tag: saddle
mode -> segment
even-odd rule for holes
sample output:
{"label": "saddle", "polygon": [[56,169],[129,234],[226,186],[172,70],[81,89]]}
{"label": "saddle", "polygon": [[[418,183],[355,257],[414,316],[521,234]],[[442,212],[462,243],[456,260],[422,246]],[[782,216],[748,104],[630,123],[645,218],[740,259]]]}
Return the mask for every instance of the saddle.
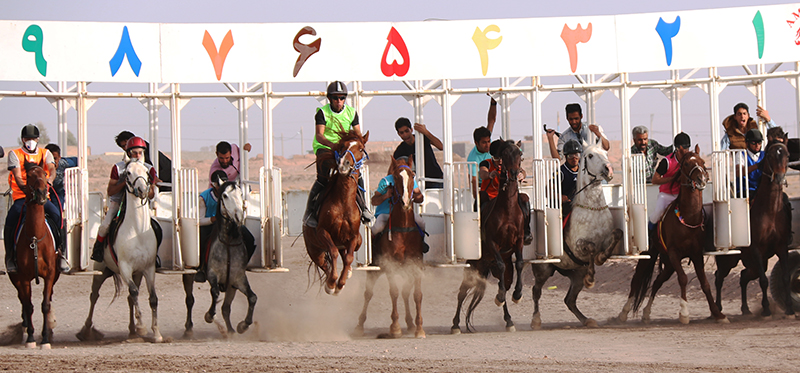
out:
{"label": "saddle", "polygon": [[[61,229],[61,225],[54,218],[47,214],[45,214],[45,220],[54,242],[54,246],[58,252],[63,248],[62,234]],[[15,229],[14,234],[14,244],[16,245],[18,241],[23,226],[26,218],[26,207],[23,207],[20,217]]]}
{"label": "saddle", "polygon": [[[126,199],[123,199],[119,209],[109,225],[108,238],[107,240],[110,252],[115,262],[117,262],[117,256],[113,244],[115,241],[118,234],[119,228],[123,222],[126,210]],[[163,230],[155,219],[151,217],[151,226],[155,233],[157,241],[157,248],[159,248],[163,238]],[[157,267],[160,267],[160,259],[157,254],[156,259]]]}

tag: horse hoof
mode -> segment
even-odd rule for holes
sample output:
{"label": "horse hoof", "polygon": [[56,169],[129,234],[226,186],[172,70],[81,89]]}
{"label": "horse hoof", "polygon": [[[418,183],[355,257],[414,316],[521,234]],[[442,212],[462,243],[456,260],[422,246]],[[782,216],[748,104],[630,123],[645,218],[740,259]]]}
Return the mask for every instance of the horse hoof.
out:
{"label": "horse hoof", "polygon": [[451,335],[460,335],[462,333],[459,327],[452,327],[451,330]]}
{"label": "horse hoof", "polygon": [[679,319],[680,323],[685,324],[689,324],[690,321],[689,316],[679,315]]}
{"label": "horse hoof", "polygon": [[184,335],[183,333],[182,339],[190,340],[193,339],[193,330],[185,330]]}
{"label": "horse hoof", "polygon": [[724,318],[718,319],[716,321],[717,323],[724,324],[730,324],[730,320],[726,317],[722,317]]}
{"label": "horse hoof", "polygon": [[40,347],[42,350],[50,350],[51,348],[51,344],[49,343],[45,343],[47,344],[41,344]]}
{"label": "horse hoof", "polygon": [[250,325],[244,321],[241,321],[237,326],[237,331],[239,334],[243,334],[244,332],[248,330]]}
{"label": "horse hoof", "polygon": [[162,343],[164,340],[162,336],[160,335],[158,335],[154,337],[154,343]]}
{"label": "horse hoof", "polygon": [[540,330],[541,328],[541,319],[540,315],[536,314],[538,315],[534,315],[531,322],[531,329],[536,330]]}
{"label": "horse hoof", "polygon": [[204,316],[204,319],[206,323],[212,323],[214,319],[214,315],[211,314],[207,312]]}
{"label": "horse hoof", "polygon": [[499,307],[501,307],[505,305],[505,301],[502,301],[497,298],[495,298],[495,304]]}
{"label": "horse hoof", "polygon": [[651,323],[651,319],[648,317],[642,317],[642,322],[647,325],[649,325]]}
{"label": "horse hoof", "polygon": [[324,288],[325,292],[329,295],[332,295],[334,292],[335,287],[332,287],[330,288],[326,286],[324,286]]}
{"label": "horse hoof", "polygon": [[136,330],[135,334],[140,337],[143,337],[147,335],[147,329],[143,327],[137,327]]}
{"label": "horse hoof", "polygon": [[420,339],[424,339],[426,338],[426,334],[424,331],[424,330],[419,329],[421,330],[416,331],[415,334],[415,338]]}
{"label": "horse hoof", "polygon": [[352,277],[353,271],[352,269],[348,269],[346,275],[346,279],[350,279]]}
{"label": "horse hoof", "polygon": [[505,328],[507,333],[508,332],[511,333],[516,332],[516,330],[515,326],[511,325],[513,326],[508,326]]}
{"label": "horse hoof", "polygon": [[36,347],[36,342],[27,342],[25,345],[26,348],[33,349]]}
{"label": "horse hoof", "polygon": [[353,337],[363,337],[364,335],[364,330],[363,326],[357,326],[354,330],[352,334]]}
{"label": "horse hoof", "polygon": [[519,298],[513,298],[512,296],[512,300],[515,304],[519,304],[521,301],[521,297]]}
{"label": "horse hoof", "polygon": [[332,295],[337,296],[338,296],[341,291],[342,289],[343,291],[343,286],[340,288],[338,287],[334,290]]}
{"label": "horse hoof", "polygon": [[591,328],[597,328],[598,326],[598,324],[596,320],[589,318],[584,322],[584,326]]}

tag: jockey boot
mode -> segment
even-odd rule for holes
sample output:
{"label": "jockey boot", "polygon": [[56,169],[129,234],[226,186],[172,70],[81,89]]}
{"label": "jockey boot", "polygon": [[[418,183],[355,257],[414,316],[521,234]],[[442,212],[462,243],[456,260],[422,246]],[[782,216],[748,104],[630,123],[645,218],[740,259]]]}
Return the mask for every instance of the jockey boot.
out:
{"label": "jockey boot", "polygon": [[9,248],[9,245],[6,245],[6,254],[5,258],[6,268],[7,273],[17,273],[17,267],[15,254],[15,250],[12,243],[11,248]]}
{"label": "jockey boot", "polygon": [[58,259],[57,257],[59,269],[62,273],[69,273],[71,270],[69,263],[66,258],[63,252],[63,248],[60,248],[58,254]]}
{"label": "jockey boot", "polygon": [[93,261],[100,262],[104,262],[104,248],[105,244],[104,243],[105,237],[98,236],[95,243],[93,247],[91,258]]}
{"label": "jockey boot", "polygon": [[310,189],[306,207],[303,219],[303,224],[311,228],[317,228],[317,214],[321,203],[320,199],[320,195],[323,190],[325,186],[317,179],[312,186],[311,191]]}
{"label": "jockey boot", "polygon": [[533,240],[530,224],[531,214],[530,201],[519,198],[518,202],[521,208],[524,219],[524,245],[530,245]]}
{"label": "jockey boot", "polygon": [[371,211],[369,209],[366,203],[364,195],[365,192],[359,187],[356,198],[357,203],[359,208],[361,212],[361,219],[362,223],[370,225],[374,222],[375,218]]}

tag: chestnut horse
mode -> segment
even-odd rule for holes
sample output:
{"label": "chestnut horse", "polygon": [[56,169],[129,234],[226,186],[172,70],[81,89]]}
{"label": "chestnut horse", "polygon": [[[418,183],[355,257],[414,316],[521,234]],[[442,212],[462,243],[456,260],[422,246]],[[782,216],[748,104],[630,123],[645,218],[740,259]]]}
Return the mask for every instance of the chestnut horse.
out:
{"label": "chestnut horse", "polygon": [[[340,141],[332,151],[325,154],[317,161],[326,162],[336,162],[336,167],[332,171],[318,217],[318,225],[315,229],[304,225],[303,236],[307,252],[313,263],[322,273],[321,278],[324,282],[324,288],[327,294],[339,294],[352,274],[351,266],[354,259],[354,253],[361,247],[362,239],[360,232],[361,213],[356,201],[361,168],[366,158],[365,144],[368,140],[369,133],[362,136],[354,130],[340,134]],[[343,265],[341,275],[337,274],[336,267],[337,259],[341,253]]]}
{"label": "chestnut horse", "polygon": [[686,293],[688,278],[681,265],[681,260],[688,257],[694,266],[698,280],[705,295],[713,318],[719,323],[727,323],[728,319],[715,304],[704,269],[704,250],[706,238],[706,229],[714,229],[705,223],[706,219],[703,209],[702,192],[708,182],[708,174],[703,160],[698,154],[700,149],[695,146],[695,152],[687,152],[680,162],[678,179],[680,190],[677,199],[671,203],[658,223],[655,236],[651,240],[651,247],[648,251],[651,259],[639,259],[631,283],[629,298],[618,317],[619,321],[626,322],[628,313],[632,309],[637,312],[648,290],[656,262],[661,262],[659,273],[652,285],[648,303],[642,314],[642,321],[649,324],[651,308],[657,292],[663,284],[675,271],[681,289],[680,302],[679,321],[684,324],[689,323],[688,303]]}
{"label": "chestnut horse", "polygon": [[[380,266],[381,271],[368,271],[363,307],[355,333],[357,335],[363,335],[363,327],[366,320],[367,309],[373,294],[374,285],[384,271],[387,276],[392,305],[390,337],[397,338],[403,335],[398,321],[399,317],[397,302],[399,294],[395,276],[402,275],[406,278],[402,293],[405,307],[405,320],[409,331],[415,330],[415,338],[426,338],[422,325],[421,307],[422,301],[422,271],[423,267],[422,234],[417,226],[413,209],[414,173],[412,169],[413,163],[410,158],[406,161],[392,159],[389,174],[393,176],[392,197],[390,198],[391,210],[386,228],[377,241],[377,247],[372,247],[375,254],[374,262]],[[414,287],[414,299],[416,306],[416,319],[412,318],[409,305],[409,298],[412,286]]]}
{"label": "chestnut horse", "polygon": [[[741,273],[740,281],[742,302],[741,307],[743,316],[751,314],[748,306],[746,289],[749,282],[758,278],[762,292],[762,317],[771,316],[767,291],[769,281],[766,274],[767,262],[774,255],[778,255],[784,289],[790,289],[790,272],[787,266],[789,235],[791,228],[787,215],[791,213],[783,200],[783,190],[789,154],[786,146],[779,142],[773,142],[768,146],[763,159],[759,166],[763,173],[750,205],[751,246],[741,249],[741,255],[721,256],[716,257],[717,270],[715,283],[717,292],[716,304],[721,310],[721,292],[724,279],[741,258],[745,268]],[[787,291],[784,299],[776,299],[777,302],[784,302],[785,315],[794,315],[791,293]]]}
{"label": "chestnut horse", "polygon": [[[24,190],[26,196],[25,209],[25,220],[18,237],[16,244],[16,258],[18,266],[18,272],[8,274],[9,278],[17,290],[22,307],[23,326],[27,331],[26,347],[32,348],[36,346],[32,318],[33,312],[31,281],[35,280],[38,285],[40,276],[44,281],[42,306],[43,324],[41,349],[49,349],[52,337],[52,329],[57,325],[51,306],[53,288],[60,275],[57,265],[58,255],[55,249],[55,242],[46,222],[44,209],[44,205],[48,199],[48,183],[43,162],[39,164],[30,163],[26,161],[24,165],[26,172],[26,183]],[[12,236],[4,239],[13,239]]]}
{"label": "chestnut horse", "polygon": [[[467,261],[469,267],[464,269],[464,276],[458,294],[458,303],[451,330],[452,334],[460,334],[460,314],[463,302],[471,290],[473,295],[467,310],[466,325],[468,331],[472,331],[471,316],[483,297],[486,287],[486,280],[490,272],[498,280],[498,292],[495,298],[495,303],[503,308],[507,331],[512,332],[516,329],[507,308],[506,293],[514,280],[514,269],[516,269],[517,278],[512,300],[516,303],[522,298],[522,286],[521,273],[524,266],[522,254],[524,231],[524,219],[518,200],[519,191],[517,178],[521,168],[522,152],[514,141],[505,141],[498,151],[502,160],[499,173],[500,185],[497,197],[481,206],[481,259]],[[512,263],[512,254],[516,260]]]}

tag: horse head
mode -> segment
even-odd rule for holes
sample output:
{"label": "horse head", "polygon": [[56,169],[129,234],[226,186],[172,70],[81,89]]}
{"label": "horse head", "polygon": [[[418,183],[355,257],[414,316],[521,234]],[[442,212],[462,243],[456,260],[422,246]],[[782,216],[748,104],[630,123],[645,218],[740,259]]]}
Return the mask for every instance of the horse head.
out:
{"label": "horse head", "polygon": [[46,174],[44,170],[44,160],[38,164],[26,161],[24,162],[24,166],[26,173],[26,183],[25,188],[26,200],[43,206],[47,201],[48,195],[48,183]]}
{"label": "horse head", "polygon": [[413,206],[412,201],[414,186],[414,179],[415,175],[412,170],[413,162],[409,157],[401,157],[398,159],[392,159],[390,170],[390,174],[393,175],[394,180],[394,184],[393,188],[394,198],[400,201],[404,210],[410,210]]}
{"label": "horse head", "polygon": [[364,146],[368,140],[369,135],[368,131],[363,137],[354,130],[349,131],[351,132],[340,133],[341,138],[336,149],[334,154],[336,159],[338,172],[342,175],[349,175],[360,170],[365,160],[369,158]]}
{"label": "horse head", "polygon": [[699,147],[696,147],[695,152],[686,152],[683,156],[680,166],[680,181],[682,186],[690,186],[694,190],[704,190],[707,184],[709,177],[706,169],[704,160],[699,155]]}
{"label": "horse head", "polygon": [[608,152],[602,148],[600,143],[594,145],[585,148],[579,165],[580,169],[594,179],[593,181],[597,181],[601,178],[606,181],[611,181],[613,178],[613,169],[608,159]]}
{"label": "horse head", "polygon": [[244,202],[242,190],[235,182],[229,181],[223,184],[220,189],[220,193],[217,216],[219,216],[226,220],[233,222],[237,226],[242,226],[244,223]]}
{"label": "horse head", "polygon": [[789,154],[787,146],[781,142],[777,141],[774,141],[769,143],[765,152],[764,159],[761,163],[760,166],[764,176],[769,177],[772,183],[779,184],[784,184],[786,171],[787,171]]}
{"label": "horse head", "polygon": [[150,186],[148,168],[142,160],[132,158],[127,161],[124,174],[127,192],[132,194],[143,201],[148,198],[149,190]]}
{"label": "horse head", "polygon": [[522,156],[523,154],[520,148],[520,143],[516,143],[512,140],[505,140],[498,151],[501,161],[502,161],[501,166],[500,180],[504,190],[506,185],[510,181],[516,182],[521,168]]}

